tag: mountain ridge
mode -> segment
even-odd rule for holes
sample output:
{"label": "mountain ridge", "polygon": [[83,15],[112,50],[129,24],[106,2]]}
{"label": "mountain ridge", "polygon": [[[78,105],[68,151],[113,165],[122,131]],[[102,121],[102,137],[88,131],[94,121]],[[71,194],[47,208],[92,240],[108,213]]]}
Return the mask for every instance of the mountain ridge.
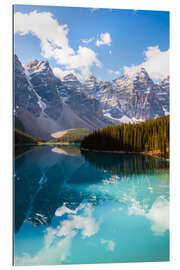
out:
{"label": "mountain ridge", "polygon": [[35,59],[23,66],[16,54],[14,57],[14,113],[17,119],[21,121],[25,129],[28,134],[48,139],[52,138],[51,134],[65,129],[78,128],[88,128],[91,130],[102,128],[108,125],[116,124],[126,122],[137,122],[150,119],[169,114],[169,77],[158,83],[154,83],[144,68],[137,73],[133,75],[124,75],[111,81],[103,82],[97,80],[95,76],[91,74],[84,82],[80,82],[75,75],[71,73],[67,75],[61,80],[55,76],[52,69],[47,61],[39,61]]}
{"label": "mountain ridge", "polygon": [[97,87],[97,80],[95,88],[89,87],[89,81],[84,83],[86,91],[90,96],[98,99],[102,105],[104,115],[108,116],[121,122],[121,118],[129,118],[133,122],[153,119],[154,118],[165,115],[169,112],[169,77],[165,79],[159,83],[154,83],[144,68],[143,67],[140,71],[132,75],[124,75],[109,82],[99,82]]}
{"label": "mountain ridge", "polygon": [[88,128],[92,130],[101,127],[102,127],[112,123],[103,116],[100,103],[96,99],[87,97],[87,95],[82,91],[80,91],[72,85],[69,80],[65,83],[56,77],[53,72],[47,61],[42,61],[34,60],[24,66],[23,67],[17,56],[15,54],[14,65],[14,115],[21,121],[25,128],[25,130],[29,135],[50,139],[52,133],[65,129],[76,128]]}

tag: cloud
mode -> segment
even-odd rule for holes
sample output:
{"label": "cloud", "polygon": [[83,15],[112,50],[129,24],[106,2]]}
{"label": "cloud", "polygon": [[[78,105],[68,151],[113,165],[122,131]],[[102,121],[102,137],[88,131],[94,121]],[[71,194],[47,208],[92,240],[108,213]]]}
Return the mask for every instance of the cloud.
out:
{"label": "cloud", "polygon": [[[91,13],[92,13],[100,9],[101,8],[92,8],[90,9]],[[108,8],[104,10],[108,11],[112,11],[112,9]]]}
{"label": "cloud", "polygon": [[82,42],[86,44],[91,43],[94,39],[94,37],[87,39],[81,39]]}
{"label": "cloud", "polygon": [[157,235],[163,235],[169,228],[169,202],[168,200],[161,197],[159,197],[154,203],[149,211],[147,212],[142,208],[141,208],[139,204],[135,199],[131,207],[129,207],[128,212],[129,215],[138,215],[143,216],[152,221],[151,230]]}
{"label": "cloud", "polygon": [[[98,224],[95,221],[92,216],[93,207],[89,204],[87,205],[81,206],[77,211],[78,213],[78,210],[83,208],[83,215],[74,214],[71,212],[72,213],[67,220],[62,221],[60,225],[56,234],[56,235],[60,237],[69,235],[71,232],[78,229],[81,230],[81,233],[84,238],[87,237],[89,237],[97,233],[97,232],[99,228]],[[69,213],[69,212],[70,211],[66,212]]]}
{"label": "cloud", "polygon": [[116,75],[120,75],[121,72],[117,70],[118,71],[109,70],[108,69],[109,73]]}
{"label": "cloud", "polygon": [[71,73],[75,75],[79,80],[83,80],[83,77],[78,73],[74,71],[76,70],[64,70],[60,68],[56,67],[54,69],[53,67],[53,72],[55,75],[57,77],[61,79],[63,79],[63,77]]}
{"label": "cloud", "polygon": [[66,207],[65,204],[64,205],[57,209],[55,213],[55,216],[63,216],[63,215],[68,213],[69,215],[69,213],[76,214],[79,210],[84,208],[85,206],[85,204],[81,204],[74,210],[72,210]]}
{"label": "cloud", "polygon": [[72,232],[76,232],[78,228],[81,232],[81,236],[82,234],[83,238],[89,237],[97,233],[99,229],[99,225],[92,216],[93,208],[91,204],[89,203],[82,203],[74,210],[72,210],[68,208],[64,205],[56,210],[55,214],[57,217],[61,217],[66,214],[67,218],[60,222],[60,223],[55,229],[50,227],[46,230],[47,233],[45,237],[45,246],[48,247],[52,244],[55,237],[65,237],[72,234]]}
{"label": "cloud", "polygon": [[169,229],[169,202],[166,200],[160,200],[155,202],[149,212],[146,216],[153,222],[151,228],[152,232],[153,231],[158,235],[163,235],[165,231]]}
{"label": "cloud", "polygon": [[126,66],[123,68],[125,74],[132,75],[137,72],[140,71],[141,68],[145,68],[148,73],[153,80],[161,80],[165,78],[169,75],[169,50],[165,51],[161,51],[158,45],[153,47],[151,46],[152,47],[147,47],[147,48],[144,53],[145,55],[145,60],[140,65]]}
{"label": "cloud", "polygon": [[71,241],[76,234],[76,232],[72,232],[71,234],[62,239],[58,239],[53,245],[49,246],[45,246],[36,253],[36,255],[32,256],[29,255],[24,253],[22,256],[15,256],[15,265],[18,266],[22,266],[41,265],[45,265],[62,264],[70,255],[70,251]]}
{"label": "cloud", "polygon": [[111,46],[111,43],[112,41],[110,33],[101,33],[100,35],[100,39],[96,41],[96,44],[98,47],[102,45],[106,45]]}
{"label": "cloud", "polygon": [[115,245],[115,243],[113,241],[109,240],[107,240],[101,239],[101,244],[105,244],[107,249],[107,250],[112,251],[114,251]]}
{"label": "cloud", "polygon": [[83,78],[85,78],[91,73],[90,70],[93,65],[101,67],[101,63],[97,58],[96,53],[88,47],[79,46],[76,52],[70,47],[68,38],[68,34],[69,30],[67,25],[60,25],[58,21],[54,18],[52,13],[46,12],[42,12],[32,11],[34,12],[27,13],[15,12],[15,33],[18,33],[23,36],[31,33],[31,34],[35,36],[40,40],[41,52],[42,56],[47,59],[54,58],[58,64],[62,65],[64,69],[70,71],[76,69],[76,72],[80,73]]}
{"label": "cloud", "polygon": [[[81,232],[82,238],[90,237],[97,233],[99,229],[99,225],[93,217],[92,215],[93,209],[92,205],[89,203],[81,203],[76,210],[72,210],[68,209],[65,205],[57,209],[55,215],[60,218],[60,221],[56,227],[48,227],[45,232],[44,239],[44,245],[33,257],[28,254],[24,254],[21,256],[15,256],[15,265],[44,265],[61,264],[70,257],[70,253],[71,243],[72,239],[77,235],[78,231]],[[67,215],[66,219],[61,220],[61,217],[66,214]],[[112,244],[109,244],[110,249],[112,249]]]}
{"label": "cloud", "polygon": [[100,8],[92,8],[90,9],[91,13],[92,13],[98,10]]}

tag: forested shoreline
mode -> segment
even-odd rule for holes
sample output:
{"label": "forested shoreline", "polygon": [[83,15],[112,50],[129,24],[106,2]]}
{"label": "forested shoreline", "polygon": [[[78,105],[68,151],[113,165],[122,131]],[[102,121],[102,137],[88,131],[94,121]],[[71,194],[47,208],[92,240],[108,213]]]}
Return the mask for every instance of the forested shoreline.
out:
{"label": "forested shoreline", "polygon": [[85,138],[82,142],[80,147],[85,150],[121,152],[131,152],[136,153],[140,152],[151,153],[161,153],[167,156],[169,153],[169,116],[170,115],[151,120],[148,120],[144,122],[132,124],[125,124],[112,126],[108,126],[102,129],[96,130]]}

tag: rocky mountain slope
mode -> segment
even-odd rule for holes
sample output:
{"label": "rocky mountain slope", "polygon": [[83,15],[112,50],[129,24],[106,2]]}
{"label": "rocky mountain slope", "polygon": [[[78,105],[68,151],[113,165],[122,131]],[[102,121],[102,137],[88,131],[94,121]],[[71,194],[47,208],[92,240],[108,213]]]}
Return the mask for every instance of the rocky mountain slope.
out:
{"label": "rocky mountain slope", "polygon": [[16,118],[21,122],[24,127],[25,132],[29,133],[30,135],[37,136],[44,138],[52,138],[51,134],[65,129],[76,128],[86,128],[93,129],[105,126],[112,123],[103,114],[100,103],[98,100],[88,97],[82,89],[80,83],[75,76],[71,74],[65,77],[63,81],[57,78],[50,67],[48,62],[43,61],[39,62],[36,59],[24,66],[23,66],[17,56],[15,56],[14,63],[14,111]]}
{"label": "rocky mountain slope", "polygon": [[157,84],[152,81],[144,68],[142,68],[141,71],[131,76],[125,75],[110,82],[98,82],[94,76],[90,76],[84,83],[84,88],[88,96],[95,98],[100,101],[103,108],[104,115],[114,120],[122,122],[133,122],[156,118],[157,117],[165,115],[169,113],[169,77]]}
{"label": "rocky mountain slope", "polygon": [[158,83],[154,83],[144,68],[132,76],[125,75],[112,81],[106,82],[99,81],[92,75],[82,83],[72,74],[69,74],[61,80],[56,77],[53,72],[47,61],[40,61],[34,60],[23,66],[16,55],[14,61],[14,113],[19,122],[21,122],[25,132],[31,135],[43,138],[51,138],[53,133],[66,129],[77,128],[86,128],[93,129],[105,127],[107,125],[125,122],[136,122],[154,118],[165,115],[169,113],[169,77]]}

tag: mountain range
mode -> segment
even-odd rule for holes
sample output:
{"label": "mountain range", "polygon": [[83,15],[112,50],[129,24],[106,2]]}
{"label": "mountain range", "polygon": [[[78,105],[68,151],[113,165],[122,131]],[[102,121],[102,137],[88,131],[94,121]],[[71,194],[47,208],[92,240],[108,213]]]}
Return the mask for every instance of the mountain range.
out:
{"label": "mountain range", "polygon": [[14,113],[16,121],[23,129],[28,134],[48,139],[53,137],[52,134],[65,129],[82,128],[88,128],[92,130],[114,124],[126,122],[137,122],[150,119],[169,114],[169,77],[158,83],[154,83],[144,68],[132,76],[124,75],[112,81],[104,82],[97,80],[95,76],[91,75],[84,82],[80,82],[72,73],[67,75],[61,80],[56,77],[47,61],[40,61],[34,60],[23,66],[19,59],[15,54],[14,59]]}

